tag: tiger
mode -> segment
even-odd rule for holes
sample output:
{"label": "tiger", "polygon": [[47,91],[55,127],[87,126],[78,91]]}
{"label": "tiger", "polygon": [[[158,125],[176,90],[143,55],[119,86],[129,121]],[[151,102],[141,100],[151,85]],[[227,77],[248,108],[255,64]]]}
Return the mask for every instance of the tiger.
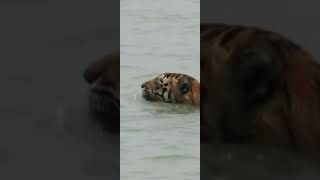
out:
{"label": "tiger", "polygon": [[101,124],[103,128],[109,132],[116,133],[120,131],[120,51],[115,49],[112,53],[108,54],[89,64],[85,69],[83,75],[84,80],[90,85],[89,96],[89,106],[90,110],[97,121]]}
{"label": "tiger", "polygon": [[259,27],[233,24],[200,24],[200,39],[201,49],[200,53],[201,85],[201,110],[200,114],[201,143],[264,144],[282,146],[310,153],[320,152],[320,66],[311,54],[289,38],[279,33]]}
{"label": "tiger", "polygon": [[142,91],[142,95],[146,100],[153,101],[159,101],[169,103],[187,104],[192,105],[196,107],[200,107],[200,82],[194,78],[190,76],[185,74],[175,73],[163,73],[152,79],[145,82],[141,85]]}

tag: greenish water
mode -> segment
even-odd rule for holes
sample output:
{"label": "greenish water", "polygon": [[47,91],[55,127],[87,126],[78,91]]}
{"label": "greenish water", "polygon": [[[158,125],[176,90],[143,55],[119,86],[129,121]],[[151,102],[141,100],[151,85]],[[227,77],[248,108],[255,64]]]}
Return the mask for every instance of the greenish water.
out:
{"label": "greenish water", "polygon": [[120,147],[121,179],[176,179],[190,179],[195,180],[200,178],[200,111],[189,106],[161,103],[147,102],[142,98],[140,85],[147,80],[165,72],[174,72],[185,73],[199,79],[200,75],[199,50],[200,50],[199,37],[200,9],[200,1],[188,0],[179,0],[175,1],[167,0],[160,1],[140,0],[121,0],[121,117],[121,134]]}

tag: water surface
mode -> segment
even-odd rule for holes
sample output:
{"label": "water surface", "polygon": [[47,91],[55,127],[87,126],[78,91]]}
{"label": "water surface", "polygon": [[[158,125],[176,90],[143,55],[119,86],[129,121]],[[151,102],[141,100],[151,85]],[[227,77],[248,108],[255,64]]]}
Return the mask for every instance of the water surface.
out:
{"label": "water surface", "polygon": [[120,160],[121,166],[121,179],[139,180],[146,179],[200,179],[200,115],[199,110],[189,106],[161,103],[147,102],[142,98],[140,85],[145,81],[165,72],[172,72],[185,73],[199,79],[200,75],[200,67],[199,54],[200,46],[199,41],[200,1],[192,0],[179,0],[175,1],[167,0],[160,1],[152,0],[121,0],[121,96],[121,156]]}

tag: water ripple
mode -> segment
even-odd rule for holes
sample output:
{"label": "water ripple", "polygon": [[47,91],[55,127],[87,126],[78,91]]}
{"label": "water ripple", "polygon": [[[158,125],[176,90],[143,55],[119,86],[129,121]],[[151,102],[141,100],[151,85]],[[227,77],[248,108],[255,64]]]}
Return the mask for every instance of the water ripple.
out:
{"label": "water ripple", "polygon": [[198,79],[200,78],[200,64],[199,58],[200,46],[199,33],[200,9],[198,0],[179,0],[175,1],[167,0],[139,0],[139,4],[134,0],[121,0],[121,83],[120,87],[121,105],[121,179],[139,180],[160,179],[190,179],[195,180],[200,179],[200,114],[199,109],[186,105],[150,102],[142,98],[140,85],[145,81],[165,72],[177,72],[189,74]]}

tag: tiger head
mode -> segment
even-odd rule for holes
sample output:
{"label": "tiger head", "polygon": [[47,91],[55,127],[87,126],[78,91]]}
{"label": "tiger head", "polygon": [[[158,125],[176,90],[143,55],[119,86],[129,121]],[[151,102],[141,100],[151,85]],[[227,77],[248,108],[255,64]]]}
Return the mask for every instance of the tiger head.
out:
{"label": "tiger head", "polygon": [[200,64],[202,84],[201,88],[202,98],[200,122],[202,139],[206,142],[235,143],[265,143],[275,145],[284,145],[308,152],[320,153],[320,66],[311,54],[295,43],[280,34],[254,27],[234,25],[213,24],[201,25],[201,53]]}
{"label": "tiger head", "polygon": [[88,65],[83,74],[85,81],[90,85],[89,92],[89,106],[93,116],[95,120],[101,123],[104,129],[110,132],[119,132],[120,128],[119,126],[120,114],[120,50],[114,50],[113,52],[103,57],[98,60],[93,62]]}
{"label": "tiger head", "polygon": [[192,77],[188,75],[175,73],[164,73],[151,80],[144,82],[141,86],[142,90],[142,94],[145,99],[151,101],[160,101],[168,103],[176,103],[189,104],[199,106],[200,102],[200,84],[197,80]]}

